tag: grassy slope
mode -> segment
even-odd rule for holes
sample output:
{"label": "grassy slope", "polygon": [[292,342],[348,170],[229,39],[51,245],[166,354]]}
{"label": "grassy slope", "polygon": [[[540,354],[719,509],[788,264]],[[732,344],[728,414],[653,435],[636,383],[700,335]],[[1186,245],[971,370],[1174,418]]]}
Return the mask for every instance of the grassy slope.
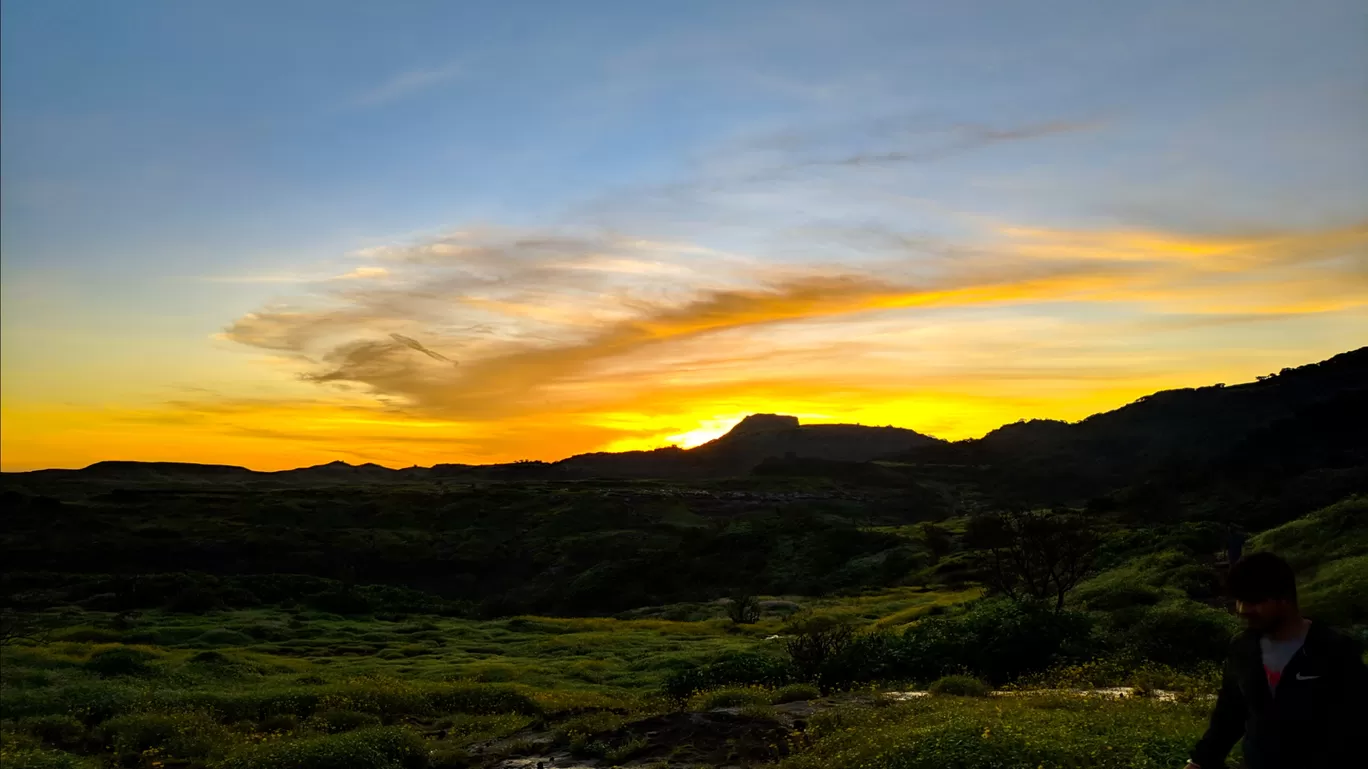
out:
{"label": "grassy slope", "polygon": [[1368,626],[1368,497],[1351,498],[1260,534],[1250,542],[1251,550],[1268,550],[1284,556],[1298,571],[1300,600],[1308,616],[1342,626]]}
{"label": "grassy slope", "polygon": [[[50,643],[6,648],[0,684],[6,767],[135,766],[284,767],[468,766],[474,745],[538,729],[606,756],[629,745],[594,748],[588,737],[618,729],[624,719],[660,715],[671,707],[654,694],[668,672],[730,651],[764,649],[795,601],[815,613],[848,618],[868,627],[893,628],[978,594],[977,589],[932,591],[892,587],[848,596],[785,598],[758,624],[734,628],[716,603],[638,610],[638,619],[521,617],[488,621],[416,615],[399,620],[347,617],[302,609],[262,608],[195,615],[149,612],[131,621],[103,612],[75,611]],[[1174,765],[1203,726],[1206,705],[1026,699],[937,698],[886,707],[843,706],[816,716],[784,768],[1061,765],[1116,767]],[[1366,503],[1355,498],[1254,538],[1251,548],[1276,550],[1298,565],[1309,610],[1362,624]],[[1192,550],[1157,541],[1147,551],[1121,558],[1079,590],[1077,604],[1103,611],[1192,601],[1200,590]],[[1073,681],[1040,679],[1037,686],[1068,685]],[[708,696],[696,698],[695,708],[716,703]],[[695,617],[693,621],[664,620],[665,614]],[[1076,681],[1090,681],[1094,671],[1082,670]]]}

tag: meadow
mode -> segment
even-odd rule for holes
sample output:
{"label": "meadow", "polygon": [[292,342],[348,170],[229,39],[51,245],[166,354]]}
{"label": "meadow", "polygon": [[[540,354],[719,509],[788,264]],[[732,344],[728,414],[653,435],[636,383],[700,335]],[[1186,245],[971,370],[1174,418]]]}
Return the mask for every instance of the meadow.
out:
{"label": "meadow", "polygon": [[[1150,767],[1180,765],[1203,725],[1226,645],[1237,626],[1219,594],[1219,525],[1198,521],[1146,525],[1098,516],[1095,565],[1059,606],[1010,598],[997,588],[973,518],[939,515],[935,523],[871,511],[871,502],[801,498],[778,506],[769,498],[698,510],[667,502],[594,504],[583,491],[506,488],[488,494],[405,491],[408,500],[466,507],[462,529],[431,525],[430,514],[383,489],[348,497],[336,491],[247,492],[231,503],[200,490],[161,495],[129,518],[127,497],[24,498],[4,542],[31,567],[58,561],[91,566],[85,572],[6,571],[6,621],[27,620],[30,631],[9,636],[0,653],[0,760],[6,768],[373,769],[564,767],[775,767],[779,769],[930,767]],[[1359,496],[1259,533],[1249,546],[1284,552],[1300,570],[1308,610],[1361,636],[1368,630],[1367,501]],[[283,564],[294,551],[313,573],[102,572],[95,569],[172,545]],[[423,590],[437,546],[465,535],[498,550],[483,555],[467,547],[453,554],[474,578],[445,584],[474,597],[483,583],[502,593],[496,606]],[[615,588],[636,566],[652,577],[681,562],[674,545],[698,555],[689,572],[716,567],[708,579],[651,585],[649,576]],[[511,579],[510,557],[550,569],[527,580]],[[590,510],[598,528],[569,528],[566,512]],[[341,565],[325,556],[333,544],[358,547]],[[53,523],[54,508],[88,528],[85,532]],[[546,605],[555,613],[499,612],[516,605]],[[778,584],[826,587],[814,592],[765,590]],[[187,554],[173,552],[159,562],[183,568]],[[63,557],[65,547],[82,556],[103,548],[100,560]],[[1088,692],[1128,686],[1121,699]]]}
{"label": "meadow", "polygon": [[[202,615],[150,612],[134,618],[107,612],[67,612],[64,626],[42,642],[6,648],[2,696],[6,767],[284,767],[513,766],[518,756],[561,756],[580,765],[720,766],[732,761],[789,761],[791,766],[921,766],[914,757],[881,764],[884,746],[922,740],[927,707],[938,713],[945,740],[957,740],[969,719],[1009,741],[1012,730],[998,726],[1024,713],[1061,731],[1092,717],[1059,704],[937,696],[934,701],[897,704],[880,697],[894,681],[829,694],[802,683],[721,686],[674,700],[662,690],[672,673],[758,652],[779,661],[784,653],[780,639],[765,640],[792,628],[791,614],[894,631],[932,613],[950,613],[978,598],[980,590],[940,591],[906,587],[840,597],[771,597],[764,603],[777,607],[752,624],[733,624],[720,605],[669,608],[719,616],[692,620],[538,617],[478,620],[418,615],[399,620],[273,609],[213,612]],[[1156,717],[1185,738],[1201,720],[1195,709],[1150,703],[1090,703],[1097,717],[1127,714],[1132,732]],[[673,745],[660,737],[679,732],[679,716],[717,714],[725,719]],[[859,723],[866,742],[851,742],[837,725]],[[813,717],[811,729],[795,729],[796,723]],[[1192,681],[1193,692],[1211,683]],[[1121,747],[1131,743],[1101,735]]]}

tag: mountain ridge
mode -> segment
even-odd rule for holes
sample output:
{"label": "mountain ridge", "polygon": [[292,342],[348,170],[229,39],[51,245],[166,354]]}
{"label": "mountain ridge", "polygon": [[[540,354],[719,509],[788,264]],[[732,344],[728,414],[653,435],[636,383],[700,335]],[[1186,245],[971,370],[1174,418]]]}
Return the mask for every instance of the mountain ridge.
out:
{"label": "mountain ridge", "polygon": [[[746,417],[724,435],[693,448],[665,447],[644,451],[583,453],[552,462],[532,461],[480,465],[452,463],[394,469],[370,462],[355,465],[339,460],[314,466],[262,472],[234,465],[106,460],[78,469],[50,469],[5,473],[8,478],[29,475],[137,480],[173,480],[177,478],[316,480],[399,480],[487,476],[493,479],[654,478],[693,478],[748,474],[769,460],[806,459],[858,463],[887,459],[904,462],[993,466],[1009,475],[1034,474],[1039,486],[1069,487],[1076,496],[1090,496],[1134,481],[1138,474],[1172,462],[1212,463],[1257,432],[1337,397],[1346,404],[1354,426],[1368,388],[1368,346],[1315,363],[1287,368],[1253,382],[1158,391],[1126,405],[1073,422],[1043,419],[1022,420],[999,427],[979,438],[950,442],[906,428],[842,424],[805,424],[790,415],[757,414]],[[1351,439],[1347,451],[1357,451]]]}

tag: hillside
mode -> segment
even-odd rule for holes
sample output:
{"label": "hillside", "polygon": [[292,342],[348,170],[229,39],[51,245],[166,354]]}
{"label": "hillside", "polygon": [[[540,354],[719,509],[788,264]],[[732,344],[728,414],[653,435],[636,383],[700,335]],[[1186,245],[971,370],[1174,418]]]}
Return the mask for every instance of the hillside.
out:
{"label": "hillside", "polygon": [[[846,487],[900,487],[924,502],[933,487],[944,505],[1048,504],[1086,505],[1150,518],[1236,515],[1241,518],[1276,524],[1368,487],[1368,347],[1318,363],[1285,370],[1252,383],[1163,391],[1075,423],[1034,419],[1003,426],[978,439],[950,443],[903,428],[831,424],[802,425],[796,417],[770,414],[748,416],[725,435],[695,448],[583,454],[557,461],[486,465],[447,464],[393,470],[375,464],[353,465],[341,462],[277,472],[256,472],[238,467],[181,463],[101,462],[84,469],[5,474],[5,486],[38,492],[68,483],[116,488],[154,484],[249,484],[278,487],[373,483],[572,481],[593,479],[693,481],[744,477],[756,472],[764,477],[823,478]],[[851,467],[878,461],[879,467]]]}
{"label": "hillside", "polygon": [[1319,363],[1287,369],[1249,384],[1222,385],[1158,392],[1115,410],[1072,423],[1033,419],[1001,427],[980,439],[922,447],[896,456],[901,461],[924,465],[956,465],[976,468],[975,483],[1001,499],[1037,503],[1080,503],[1091,499],[1103,506],[1118,505],[1150,516],[1172,514],[1215,495],[1225,499],[1224,508],[1246,503],[1260,505],[1259,515],[1287,519],[1368,487],[1368,348],[1361,348]]}

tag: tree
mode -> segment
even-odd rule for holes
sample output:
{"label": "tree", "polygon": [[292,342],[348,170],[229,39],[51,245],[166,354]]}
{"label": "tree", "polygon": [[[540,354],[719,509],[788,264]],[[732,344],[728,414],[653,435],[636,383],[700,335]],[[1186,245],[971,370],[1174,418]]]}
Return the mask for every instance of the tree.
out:
{"label": "tree", "polygon": [[971,520],[967,535],[969,543],[988,552],[988,581],[991,587],[1017,602],[1053,602],[1055,612],[1062,611],[1067,593],[1091,573],[1100,544],[1100,538],[1090,519],[1068,512],[1028,511],[1010,511],[980,516]]}
{"label": "tree", "polygon": [[739,594],[727,605],[727,613],[732,622],[737,625],[752,624],[759,621],[761,614],[761,608],[757,599],[749,594]]}
{"label": "tree", "polygon": [[807,614],[790,621],[785,637],[785,649],[789,656],[795,672],[801,680],[818,681],[824,688],[828,685],[822,678],[828,667],[849,648],[855,637],[854,629],[848,622],[828,616]]}

